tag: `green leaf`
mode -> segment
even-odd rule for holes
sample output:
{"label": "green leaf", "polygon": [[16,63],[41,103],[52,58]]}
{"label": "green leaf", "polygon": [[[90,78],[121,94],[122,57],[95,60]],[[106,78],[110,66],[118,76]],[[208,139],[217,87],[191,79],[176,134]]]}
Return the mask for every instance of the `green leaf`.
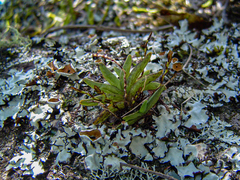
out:
{"label": "green leaf", "polygon": [[132,9],[134,12],[139,13],[156,13],[159,11],[156,9],[152,9],[144,8],[133,6]]}
{"label": "green leaf", "polygon": [[114,70],[118,76],[119,78],[120,76],[120,75],[122,71],[122,70],[116,67],[114,67]]}
{"label": "green leaf", "polygon": [[124,72],[121,70],[119,78],[120,80],[120,86],[122,91],[124,91]]}
{"label": "green leaf", "polygon": [[161,85],[159,89],[156,91],[155,92],[146,102],[145,100],[141,107],[139,111],[133,113],[126,116],[121,119],[125,120],[129,125],[135,124],[134,123],[137,121],[142,118],[143,115],[145,114],[155,105],[159,98],[161,94],[166,88],[164,85]]}
{"label": "green leaf", "polygon": [[214,0],[209,0],[200,6],[203,8],[206,8],[212,5],[213,1]]}
{"label": "green leaf", "polygon": [[97,87],[95,84],[94,89],[98,94],[103,94],[103,93],[98,86]]}
{"label": "green leaf", "polygon": [[109,111],[106,110],[102,111],[95,121],[92,123],[96,125],[101,123],[105,121],[106,119],[112,115]]}
{"label": "green leaf", "polygon": [[128,123],[130,125],[134,124],[134,123],[140,119],[145,113],[140,113],[138,110],[137,112],[130,114],[122,118],[122,119]]}
{"label": "green leaf", "polygon": [[92,100],[97,100],[103,102],[106,100],[106,95],[102,94],[100,95],[93,96],[95,97],[93,98],[95,99],[91,98]]}
{"label": "green leaf", "polygon": [[150,70],[146,70],[148,71],[144,71],[143,76],[148,75],[150,74]]}
{"label": "green leaf", "polygon": [[115,112],[120,110],[118,109],[122,109],[126,106],[124,106],[124,102],[122,101],[123,102],[116,103],[115,106],[111,105],[108,106],[108,110],[106,110],[102,111],[95,121],[92,123],[96,125],[97,124],[99,124],[103,122]]}
{"label": "green leaf", "polygon": [[106,95],[108,100],[112,100],[110,101],[115,102],[123,101],[124,100],[124,96],[120,94],[116,94],[108,93]]}
{"label": "green leaf", "polygon": [[135,67],[131,72],[127,80],[127,92],[128,94],[130,90],[135,83],[140,74],[144,71],[144,69],[150,60],[152,53],[150,53],[152,52],[148,53],[144,59],[138,64]]}
{"label": "green leaf", "polygon": [[[159,73],[155,73],[148,75],[144,76],[138,80],[137,81],[132,87],[129,94],[130,96],[134,96],[140,87],[144,88],[143,87],[147,88],[145,87],[151,82],[157,79],[162,73],[162,71],[157,72]],[[128,98],[131,99],[131,97]]]}
{"label": "green leaf", "polygon": [[87,78],[85,78],[83,79],[85,83],[89,85],[90,87],[94,89],[94,86],[96,86],[102,91],[105,93],[110,93],[119,94],[123,95],[124,93],[119,89],[114,86],[107,84],[96,82],[91,80]]}
{"label": "green leaf", "polygon": [[155,105],[159,98],[161,94],[166,88],[162,83],[160,86],[148,100],[147,107],[147,112],[149,110]]}
{"label": "green leaf", "polygon": [[142,104],[139,110],[139,113],[146,113],[147,107],[147,100],[145,100]]}
{"label": "green leaf", "polygon": [[72,87],[70,88],[80,93],[89,95],[89,93],[81,90],[74,87]]}
{"label": "green leaf", "polygon": [[132,62],[132,58],[131,55],[128,55],[128,56],[123,66],[123,70],[120,71],[120,75],[119,76],[121,89],[123,92],[124,88],[124,70],[126,74],[126,79],[128,78],[130,71]]}
{"label": "green leaf", "polygon": [[120,27],[121,25],[120,19],[117,15],[114,19],[114,21],[116,25],[116,26]]}
{"label": "green leaf", "polygon": [[104,94],[100,94],[102,95],[97,95],[92,98],[86,99],[80,101],[80,104],[86,106],[94,106],[99,105],[100,102],[104,104],[107,103],[109,103],[109,99],[106,99],[106,95]]}
{"label": "green leaf", "polygon": [[81,100],[80,103],[81,105],[86,106],[96,106],[100,104],[92,99],[83,99],[85,100]]}
{"label": "green leaf", "polygon": [[86,6],[87,14],[87,18],[88,24],[93,25],[94,23],[94,9],[92,7],[93,2],[92,0],[90,4]]}
{"label": "green leaf", "polygon": [[106,67],[103,63],[99,63],[99,67],[103,75],[103,76],[106,80],[107,81],[112,85],[116,87],[120,90],[121,89],[120,84],[120,80]]}
{"label": "green leaf", "polygon": [[160,87],[160,83],[156,82],[151,82],[145,86],[144,90],[155,90]]}
{"label": "green leaf", "polygon": [[128,55],[126,60],[123,66],[124,71],[125,69],[126,74],[126,78],[128,78],[130,71],[132,62],[132,58],[131,55]]}
{"label": "green leaf", "polygon": [[108,109],[112,112],[115,112],[119,110],[120,109],[126,108],[125,107],[124,101],[120,101],[122,102],[115,103],[113,107],[113,105],[109,105]]}
{"label": "green leaf", "polygon": [[111,0],[107,0],[106,5],[107,7],[101,20],[98,24],[99,25],[101,25],[105,20],[107,16],[108,18],[109,9],[111,4]]}

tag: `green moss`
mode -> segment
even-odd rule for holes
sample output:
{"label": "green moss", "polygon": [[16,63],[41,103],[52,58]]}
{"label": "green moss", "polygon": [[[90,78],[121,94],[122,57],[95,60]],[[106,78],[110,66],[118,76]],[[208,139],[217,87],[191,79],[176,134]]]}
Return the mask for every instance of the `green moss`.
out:
{"label": "green moss", "polygon": [[0,47],[1,49],[15,47],[27,47],[31,45],[31,39],[23,37],[18,31],[18,30],[12,27],[7,27],[0,35]]}

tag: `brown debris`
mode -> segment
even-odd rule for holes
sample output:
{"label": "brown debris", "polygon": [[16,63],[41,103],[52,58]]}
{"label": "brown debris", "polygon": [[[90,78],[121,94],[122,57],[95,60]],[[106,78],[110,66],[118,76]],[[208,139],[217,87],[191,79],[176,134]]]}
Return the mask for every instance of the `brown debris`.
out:
{"label": "brown debris", "polygon": [[183,67],[183,64],[179,62],[175,63],[172,65],[173,70],[179,72],[177,71],[181,71]]}
{"label": "brown debris", "polygon": [[94,141],[101,137],[101,133],[98,129],[95,129],[91,130],[85,130],[80,132],[79,134],[81,135],[85,135],[89,137],[92,141]]}
{"label": "brown debris", "polygon": [[51,98],[47,101],[50,102],[54,102],[52,103],[57,102],[61,101],[57,98]]}
{"label": "brown debris", "polygon": [[51,68],[52,72],[53,72],[59,69],[55,66],[53,61],[49,63],[48,62],[48,66]]}
{"label": "brown debris", "polygon": [[49,78],[51,78],[55,76],[55,74],[50,71],[47,71],[46,76]]}
{"label": "brown debris", "polygon": [[76,72],[75,68],[74,70],[73,67],[70,65],[72,64],[67,64],[69,65],[66,65],[62,68],[57,71],[59,72],[71,74],[77,73]]}

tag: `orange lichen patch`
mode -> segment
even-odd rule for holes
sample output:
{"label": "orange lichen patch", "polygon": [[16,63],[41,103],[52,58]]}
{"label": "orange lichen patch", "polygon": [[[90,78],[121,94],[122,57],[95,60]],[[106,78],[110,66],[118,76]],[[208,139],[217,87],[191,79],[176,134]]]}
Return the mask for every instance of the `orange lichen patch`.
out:
{"label": "orange lichen patch", "polygon": [[26,85],[26,86],[30,86],[37,85],[37,84],[36,80],[33,80],[29,81]]}
{"label": "orange lichen patch", "polygon": [[201,129],[199,129],[194,125],[193,125],[189,128],[187,129],[197,132],[201,132]]}
{"label": "orange lichen patch", "polygon": [[162,137],[161,140],[164,141],[168,141],[169,139],[169,138],[165,136],[166,137]]}
{"label": "orange lichen patch", "polygon": [[47,71],[46,76],[49,78],[51,78],[55,76],[55,74],[50,71]]}
{"label": "orange lichen patch", "polygon": [[59,69],[55,66],[53,61],[49,63],[48,62],[48,66],[51,68],[52,72],[53,72]]}
{"label": "orange lichen patch", "polygon": [[118,146],[118,143],[117,142],[113,142],[112,146],[113,145],[114,146]]}
{"label": "orange lichen patch", "polygon": [[57,106],[62,102],[57,98],[51,98],[49,99],[48,100],[48,105],[52,108],[56,108],[56,106]]}
{"label": "orange lichen patch", "polygon": [[173,51],[170,50],[167,56],[169,61],[172,59]]}
{"label": "orange lichen patch", "polygon": [[97,129],[93,129],[95,130],[88,130],[82,131],[78,134],[83,135],[85,135],[89,137],[92,141],[94,141],[101,137],[101,132]]}
{"label": "orange lichen patch", "polygon": [[176,63],[178,60],[178,58],[173,58],[172,61],[174,63]]}
{"label": "orange lichen patch", "polygon": [[21,120],[21,118],[17,117],[16,121],[15,122],[16,124],[20,124]]}
{"label": "orange lichen patch", "polygon": [[51,98],[47,101],[49,102],[53,102],[52,103],[61,101],[57,98]]}
{"label": "orange lichen patch", "polygon": [[118,148],[119,148],[119,144],[117,142],[113,142],[113,144],[112,145]]}
{"label": "orange lichen patch", "polygon": [[58,70],[58,72],[67,73],[68,74],[72,74],[76,73],[76,70],[72,68],[74,67],[71,66],[71,64],[67,65],[66,65],[62,68]]}
{"label": "orange lichen patch", "polygon": [[76,45],[71,46],[74,48],[75,48],[79,47]]}
{"label": "orange lichen patch", "polygon": [[174,71],[178,71],[177,72],[182,70],[183,65],[181,64],[183,63],[174,63],[172,67]]}
{"label": "orange lichen patch", "polygon": [[165,55],[165,52],[160,52],[159,55],[161,56]]}
{"label": "orange lichen patch", "polygon": [[99,49],[98,48],[97,53],[102,53],[103,51],[103,49]]}
{"label": "orange lichen patch", "polygon": [[96,35],[95,34],[92,34],[88,35],[88,38],[92,38]]}
{"label": "orange lichen patch", "polygon": [[99,59],[94,62],[98,63],[103,62]]}

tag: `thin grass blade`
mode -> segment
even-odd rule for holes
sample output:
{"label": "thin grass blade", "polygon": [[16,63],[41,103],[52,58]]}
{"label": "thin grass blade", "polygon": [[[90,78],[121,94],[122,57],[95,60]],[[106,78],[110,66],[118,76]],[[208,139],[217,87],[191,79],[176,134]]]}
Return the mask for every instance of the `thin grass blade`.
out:
{"label": "thin grass blade", "polygon": [[[159,73],[155,73],[148,75],[144,76],[138,80],[137,81],[132,87],[130,90],[130,91],[129,95],[134,96],[140,87],[144,88],[144,90],[146,86],[151,82],[157,79],[162,73],[162,71],[157,72]],[[128,98],[131,99],[131,98],[132,97]]]}
{"label": "thin grass blade", "polygon": [[99,63],[99,67],[103,75],[103,76],[107,82],[108,81],[112,86],[118,87],[116,88],[121,89],[120,84],[120,80],[106,67],[103,63]]}
{"label": "thin grass blade", "polygon": [[98,117],[93,123],[93,124],[97,125],[95,124],[99,124],[105,121],[106,120],[108,120],[106,119],[112,115],[112,113],[113,113],[119,110],[119,109],[123,109],[124,107],[124,102],[118,102],[120,103],[116,103],[115,106],[111,105],[108,106],[108,110],[103,110]]}
{"label": "thin grass blade", "polygon": [[114,70],[118,76],[119,78],[122,71],[122,70],[117,67],[114,67]]}
{"label": "thin grass blade", "polygon": [[123,66],[124,71],[125,69],[126,74],[126,78],[128,78],[130,71],[132,62],[132,58],[131,55],[128,55],[126,60]]}
{"label": "thin grass blade", "polygon": [[138,121],[144,114],[145,113],[140,113],[138,110],[137,112],[130,114],[122,118],[122,119],[128,123],[130,125],[131,125]]}
{"label": "thin grass blade", "polygon": [[147,111],[151,109],[157,102],[161,94],[166,88],[162,83],[160,86],[148,100],[147,107]]}
{"label": "thin grass blade", "polygon": [[156,82],[151,82],[145,86],[144,90],[155,90],[160,87],[160,83]]}
{"label": "thin grass blade", "polygon": [[86,106],[98,106],[99,104],[96,100],[90,99],[83,99],[85,100],[81,100],[80,103],[81,105]]}
{"label": "thin grass blade", "polygon": [[150,60],[152,53],[150,53],[152,52],[148,53],[144,59],[138,64],[135,67],[131,72],[127,80],[127,93],[129,93],[131,88],[132,88],[133,84],[135,84],[136,81],[139,76],[144,70],[144,69]]}
{"label": "thin grass blade", "polygon": [[94,86],[96,86],[102,91],[106,93],[111,92],[109,93],[119,94],[123,95],[125,93],[116,87],[112,85],[101,83],[93,81],[87,78],[85,78],[83,79],[85,83],[89,85],[90,87],[94,89]]}

